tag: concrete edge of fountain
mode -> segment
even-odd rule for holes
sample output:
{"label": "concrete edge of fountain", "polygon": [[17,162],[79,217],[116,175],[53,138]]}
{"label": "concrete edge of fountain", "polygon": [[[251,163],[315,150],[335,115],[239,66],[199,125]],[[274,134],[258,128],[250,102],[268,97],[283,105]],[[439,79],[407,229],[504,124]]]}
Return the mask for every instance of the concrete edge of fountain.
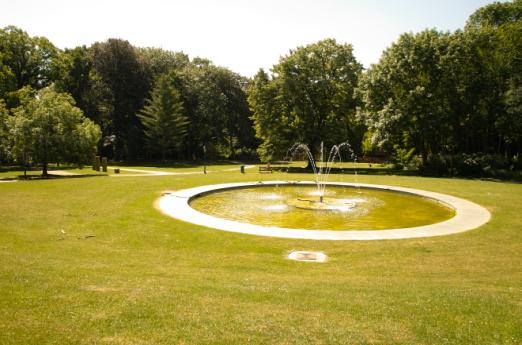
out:
{"label": "concrete edge of fountain", "polygon": [[490,212],[482,206],[464,199],[445,194],[409,188],[384,185],[338,182],[328,182],[327,185],[335,185],[379,189],[412,194],[436,200],[445,204],[454,209],[456,213],[454,217],[443,222],[417,227],[380,230],[348,230],[344,231],[320,230],[310,230],[304,229],[271,227],[245,223],[218,218],[197,211],[190,206],[190,199],[209,193],[221,190],[260,186],[291,184],[309,185],[315,183],[310,181],[265,181],[261,182],[249,182],[208,185],[186,189],[164,194],[156,203],[157,207],[163,213],[176,219],[202,226],[230,232],[273,237],[316,240],[379,240],[400,239],[441,236],[468,231],[479,227],[489,221],[491,217]]}

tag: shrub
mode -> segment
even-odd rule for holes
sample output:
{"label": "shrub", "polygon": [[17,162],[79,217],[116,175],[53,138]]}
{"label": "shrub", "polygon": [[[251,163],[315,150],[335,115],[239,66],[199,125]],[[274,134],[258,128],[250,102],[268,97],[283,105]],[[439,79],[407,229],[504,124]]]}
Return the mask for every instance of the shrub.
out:
{"label": "shrub", "polygon": [[515,159],[508,160],[502,156],[489,154],[477,153],[470,154],[464,153],[462,154],[429,154],[427,160],[423,165],[419,167],[419,171],[422,175],[429,176],[458,176],[481,177],[494,177],[505,176],[511,170],[516,170],[515,166],[519,164]]}

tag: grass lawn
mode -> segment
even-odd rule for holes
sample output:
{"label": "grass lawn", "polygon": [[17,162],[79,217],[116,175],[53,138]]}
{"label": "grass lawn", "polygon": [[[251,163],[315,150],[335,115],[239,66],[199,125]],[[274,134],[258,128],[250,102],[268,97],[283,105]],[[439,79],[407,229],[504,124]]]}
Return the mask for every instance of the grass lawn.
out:
{"label": "grass lawn", "polygon": [[[174,190],[206,184],[241,181],[313,179],[311,175],[278,173],[260,175],[255,168],[242,175],[236,170],[204,174],[143,177],[124,177],[98,176],[81,178],[23,181],[0,184],[0,344],[343,344],[522,344],[522,184],[486,181],[393,176],[358,175],[357,182],[396,185],[446,193],[477,202],[492,211],[492,220],[481,228],[451,236],[405,240],[337,242],[282,239],[229,233],[177,221],[161,214],[152,206],[163,190]],[[295,262],[284,258],[293,249],[324,251],[331,259],[323,264]],[[354,175],[335,174],[329,179],[353,183]],[[209,166],[208,170],[225,170],[225,165]]]}

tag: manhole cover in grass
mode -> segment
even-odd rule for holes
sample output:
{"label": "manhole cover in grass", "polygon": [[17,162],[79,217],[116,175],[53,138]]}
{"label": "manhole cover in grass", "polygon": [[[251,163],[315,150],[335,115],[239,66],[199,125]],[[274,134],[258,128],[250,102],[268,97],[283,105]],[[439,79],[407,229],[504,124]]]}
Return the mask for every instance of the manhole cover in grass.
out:
{"label": "manhole cover in grass", "polygon": [[321,252],[309,251],[292,251],[288,256],[289,259],[297,261],[312,262],[324,262],[328,259],[327,255]]}

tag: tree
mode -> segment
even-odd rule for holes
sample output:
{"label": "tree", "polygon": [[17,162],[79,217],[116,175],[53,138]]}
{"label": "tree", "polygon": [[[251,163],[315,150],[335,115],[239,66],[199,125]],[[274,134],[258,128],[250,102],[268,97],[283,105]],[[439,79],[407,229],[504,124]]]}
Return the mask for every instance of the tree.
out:
{"label": "tree", "polygon": [[0,162],[7,160],[8,152],[8,130],[7,126],[8,114],[8,110],[6,106],[4,101],[0,98]]}
{"label": "tree", "polygon": [[237,74],[225,68],[209,65],[204,67],[203,77],[200,81],[202,86],[199,92],[199,105],[198,107],[200,114],[210,120],[211,128],[210,127],[211,139],[206,141],[206,143],[213,142],[215,147],[220,155],[229,158],[234,157],[237,151],[247,151],[253,147],[256,143],[251,119],[250,118],[251,114],[246,99],[246,80]]}
{"label": "tree", "polygon": [[457,31],[451,35],[446,54],[439,57],[445,92],[442,96],[446,100],[448,108],[448,119],[451,130],[447,138],[447,151],[453,154],[463,152],[468,153],[485,150],[488,145],[487,138],[492,124],[488,117],[489,113],[484,105],[492,102],[484,100],[490,100],[494,95],[490,69],[480,56],[485,56],[489,50],[485,45],[491,39],[482,34]]}
{"label": "tree", "polygon": [[175,52],[164,50],[160,48],[155,48],[150,47],[146,48],[138,48],[137,50],[146,62],[149,67],[151,75],[154,80],[162,75],[167,74],[173,71],[182,69],[189,65],[190,61],[189,57],[185,54],[181,52]]}
{"label": "tree", "polygon": [[133,159],[139,157],[143,138],[141,124],[136,115],[143,106],[144,100],[149,92],[151,79],[147,64],[132,45],[127,41],[116,39],[110,39],[105,42],[93,44],[91,48],[94,67],[97,74],[110,92],[110,124],[105,137],[113,137],[113,154],[116,159],[128,158]]}
{"label": "tree", "polygon": [[361,79],[359,90],[364,104],[359,115],[366,120],[374,142],[387,149],[402,152],[414,151],[421,156],[424,164],[429,154],[450,154],[473,153],[502,155],[509,160],[522,152],[521,104],[522,76],[522,0],[490,4],[476,11],[468,20],[465,30],[451,34],[428,30],[415,34],[405,34],[384,52],[378,64],[372,66]]}
{"label": "tree", "polygon": [[479,104],[482,109],[488,114],[488,119],[482,124],[487,130],[487,151],[503,154],[508,158],[522,152],[522,137],[520,125],[521,115],[518,109],[519,95],[522,85],[522,0],[515,0],[510,2],[494,3],[481,8],[471,15],[466,24],[465,34],[472,37],[479,37],[476,61],[486,68],[481,71],[484,81],[480,86],[483,92]]}
{"label": "tree", "polygon": [[228,157],[235,157],[238,152],[246,156],[251,156],[259,144],[258,140],[255,136],[255,132],[252,119],[251,120],[252,113],[250,110],[247,99],[248,80],[241,76],[226,69],[222,69],[222,73],[223,77],[221,85],[222,91],[226,98],[226,110],[227,114],[224,126],[224,140],[228,146]]}
{"label": "tree", "polygon": [[173,80],[176,87],[180,92],[186,115],[190,121],[184,147],[185,156],[194,158],[203,157],[205,147],[207,156],[212,157],[232,157],[236,155],[254,150],[257,143],[252,128],[251,114],[246,103],[246,80],[225,68],[214,66],[210,61],[196,57],[191,63],[173,74]]}
{"label": "tree", "polygon": [[[505,143],[505,155],[518,154],[522,154],[522,20],[515,22],[510,22],[503,25],[497,31],[497,35],[499,42],[499,48],[497,52],[497,63],[502,65],[505,73],[502,79],[502,90],[501,101],[505,109],[505,112],[500,113],[495,123],[500,135]],[[522,13],[522,0],[519,3]]]}
{"label": "tree", "polygon": [[168,75],[164,75],[158,78],[152,91],[149,99],[147,99],[145,106],[138,115],[143,125],[149,147],[153,152],[158,150],[161,154],[161,158],[164,162],[169,151],[179,151],[182,144],[187,133],[188,118],[183,113],[183,105],[178,91],[174,88]]}
{"label": "tree", "polygon": [[279,89],[276,81],[271,81],[267,73],[261,69],[255,76],[252,81],[248,90],[248,101],[250,106],[253,111],[254,128],[256,133],[256,137],[260,139],[261,143],[257,149],[259,156],[268,161],[280,158],[284,153],[295,141],[291,124],[290,118],[285,116],[283,99],[278,95]]}
{"label": "tree", "polygon": [[364,133],[363,127],[356,120],[355,114],[358,103],[354,93],[362,68],[353,55],[352,45],[338,44],[331,38],[304,47],[300,47],[281,58],[278,64],[274,66],[271,79],[262,72],[257,75],[249,91],[249,101],[252,112],[257,135],[262,141],[260,153],[266,158],[277,156],[282,157],[284,153],[289,148],[285,139],[277,139],[280,137],[307,144],[313,154],[318,151],[321,142],[331,145],[348,140],[358,148]]}
{"label": "tree", "polygon": [[74,98],[78,107],[90,114],[92,113],[86,110],[93,110],[91,95],[93,87],[93,75],[94,71],[92,57],[88,48],[81,46],[73,49],[67,49],[62,52],[62,62],[63,60],[61,78],[54,84],[57,90],[68,93]]}
{"label": "tree", "polygon": [[520,22],[522,19],[522,0],[512,0],[514,1],[502,2],[495,2],[480,8],[469,17],[465,29],[470,30],[486,26],[498,27],[509,22]]}
{"label": "tree", "polygon": [[9,92],[16,89],[16,84],[15,77],[13,73],[9,67],[4,61],[6,54],[0,51],[0,98],[5,98],[8,96]]}
{"label": "tree", "polygon": [[100,128],[90,120],[85,118],[81,110],[74,106],[74,101],[70,95],[62,93],[58,93],[51,88],[44,88],[35,95],[31,88],[25,87],[21,99],[21,105],[13,110],[14,115],[7,120],[11,150],[14,159],[25,166],[29,163],[42,164],[43,176],[48,176],[48,164],[55,161],[82,163],[90,160],[96,150],[96,146],[100,138]]}
{"label": "tree", "polygon": [[102,133],[103,143],[100,147],[100,151],[107,156],[110,152],[105,147],[111,148],[113,144],[111,140],[113,134],[111,116],[114,110],[114,101],[111,90],[107,84],[103,81],[96,71],[93,64],[92,50],[83,46],[71,49],[67,49],[63,51],[61,59],[62,61],[62,71],[60,79],[54,84],[57,91],[71,94],[75,101],[77,106],[83,111],[86,116],[100,126]]}
{"label": "tree", "polygon": [[440,57],[446,53],[448,45],[449,34],[437,32],[436,30],[428,30],[415,34],[402,34],[398,41],[384,52],[378,64],[372,66],[361,80],[360,89],[364,104],[360,115],[364,118],[378,145],[389,149],[406,150],[415,149],[425,162],[429,153],[437,152],[447,149],[447,140],[449,129],[448,109],[445,100],[444,82]]}
{"label": "tree", "polygon": [[39,89],[49,85],[58,78],[60,71],[60,64],[59,51],[50,41],[43,37],[31,37],[24,31],[14,26],[8,26],[0,30],[0,75],[4,73],[4,79],[3,84],[0,90],[4,89],[4,97],[8,92],[17,90],[25,86],[31,86],[32,88]]}

